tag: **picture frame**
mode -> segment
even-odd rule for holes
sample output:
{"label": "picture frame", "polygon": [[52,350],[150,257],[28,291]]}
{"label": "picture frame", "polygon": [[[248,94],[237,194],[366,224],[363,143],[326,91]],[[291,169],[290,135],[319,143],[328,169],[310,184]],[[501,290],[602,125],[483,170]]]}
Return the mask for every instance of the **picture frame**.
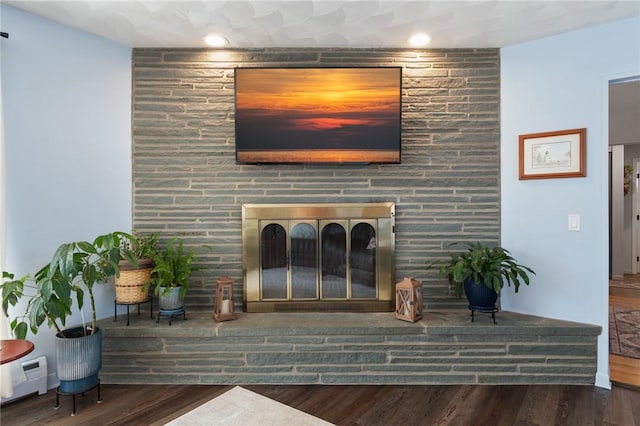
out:
{"label": "picture frame", "polygon": [[361,67],[341,66],[323,67],[237,67],[234,71],[235,109],[235,148],[237,164],[400,164],[402,139],[402,67],[392,66],[379,66]]}
{"label": "picture frame", "polygon": [[519,135],[519,180],[536,179],[586,177],[586,128],[574,129]]}

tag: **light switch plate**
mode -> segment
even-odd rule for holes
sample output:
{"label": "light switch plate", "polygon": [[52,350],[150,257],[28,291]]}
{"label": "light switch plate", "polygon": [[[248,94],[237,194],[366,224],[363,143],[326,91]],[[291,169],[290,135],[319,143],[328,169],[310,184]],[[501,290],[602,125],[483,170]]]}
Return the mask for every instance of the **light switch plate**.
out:
{"label": "light switch plate", "polygon": [[569,214],[568,217],[568,231],[580,231],[580,215],[578,214]]}

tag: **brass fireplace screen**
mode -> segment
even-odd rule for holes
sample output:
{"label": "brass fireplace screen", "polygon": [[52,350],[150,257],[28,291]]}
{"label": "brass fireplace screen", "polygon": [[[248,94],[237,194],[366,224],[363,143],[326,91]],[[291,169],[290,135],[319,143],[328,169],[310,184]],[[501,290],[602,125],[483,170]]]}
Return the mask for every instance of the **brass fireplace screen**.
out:
{"label": "brass fireplace screen", "polygon": [[243,204],[242,228],[244,273],[244,311],[249,312],[305,311],[342,311],[369,312],[393,310],[394,253],[395,243],[394,235],[395,207],[394,203],[344,203],[336,204]]}

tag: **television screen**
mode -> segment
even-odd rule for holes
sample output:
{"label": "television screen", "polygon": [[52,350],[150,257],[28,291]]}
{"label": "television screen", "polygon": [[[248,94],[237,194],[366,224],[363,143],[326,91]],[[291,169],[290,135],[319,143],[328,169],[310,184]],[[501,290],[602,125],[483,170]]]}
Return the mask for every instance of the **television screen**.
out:
{"label": "television screen", "polygon": [[399,163],[401,147],[401,67],[358,68],[235,68],[235,126],[236,162],[242,163]]}

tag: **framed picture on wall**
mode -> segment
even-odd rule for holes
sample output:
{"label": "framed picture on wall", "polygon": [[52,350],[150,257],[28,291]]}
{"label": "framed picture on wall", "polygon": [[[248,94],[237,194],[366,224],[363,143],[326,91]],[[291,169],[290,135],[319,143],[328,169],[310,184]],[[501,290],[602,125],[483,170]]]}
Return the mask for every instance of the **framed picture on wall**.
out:
{"label": "framed picture on wall", "polygon": [[519,179],[537,179],[586,177],[586,128],[519,135]]}

